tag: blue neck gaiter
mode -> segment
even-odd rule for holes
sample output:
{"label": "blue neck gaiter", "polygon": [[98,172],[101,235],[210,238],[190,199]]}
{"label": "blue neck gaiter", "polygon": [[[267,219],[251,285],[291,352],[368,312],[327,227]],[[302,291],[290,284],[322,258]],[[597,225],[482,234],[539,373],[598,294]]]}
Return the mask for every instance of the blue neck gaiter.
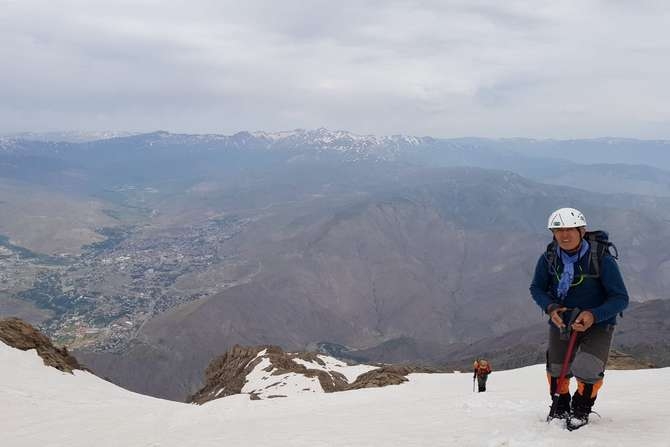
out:
{"label": "blue neck gaiter", "polygon": [[561,258],[563,265],[563,270],[557,286],[557,294],[559,299],[562,300],[566,297],[571,284],[572,284],[574,277],[574,264],[580,260],[585,255],[591,246],[586,240],[582,240],[579,251],[573,255],[570,255],[556,246],[557,255]]}

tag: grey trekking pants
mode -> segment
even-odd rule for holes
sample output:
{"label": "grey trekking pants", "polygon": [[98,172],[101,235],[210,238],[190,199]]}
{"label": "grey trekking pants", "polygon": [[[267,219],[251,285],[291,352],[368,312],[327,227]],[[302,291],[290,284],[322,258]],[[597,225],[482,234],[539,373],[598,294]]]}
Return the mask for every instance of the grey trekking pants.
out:
{"label": "grey trekking pants", "polygon": [[[609,355],[610,346],[614,329],[614,325],[599,326],[595,325],[578,335],[572,357],[568,377],[574,376],[582,382],[593,384],[601,380],[604,376],[604,371]],[[560,338],[560,331],[554,324],[550,324],[548,349],[546,354],[547,360],[546,368],[551,377],[559,377],[569,341]]]}

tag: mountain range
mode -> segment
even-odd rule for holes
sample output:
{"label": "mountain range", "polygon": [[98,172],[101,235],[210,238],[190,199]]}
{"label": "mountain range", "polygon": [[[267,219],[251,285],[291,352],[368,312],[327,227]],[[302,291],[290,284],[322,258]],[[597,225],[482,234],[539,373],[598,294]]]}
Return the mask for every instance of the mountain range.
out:
{"label": "mountain range", "polygon": [[[608,230],[620,253],[620,264],[633,301],[643,303],[667,299],[669,270],[670,160],[661,152],[666,142],[610,139],[567,141],[456,139],[399,136],[373,137],[319,129],[312,131],[238,133],[234,135],[180,135],[161,132],[77,143],[0,139],[0,206],[15,212],[1,214],[0,234],[6,235],[6,271],[22,272],[0,291],[0,313],[23,313],[77,349],[77,356],[101,374],[132,390],[181,401],[201,388],[205,365],[234,345],[277,345],[293,351],[312,346],[331,346],[372,361],[386,360],[459,365],[491,345],[503,364],[518,366],[541,356],[545,317],[529,298],[528,285],[536,261],[550,239],[545,219],[553,209],[568,205],[581,209],[594,227]],[[647,352],[650,362],[663,367],[667,355],[643,346],[645,330],[626,329],[626,346]],[[669,310],[661,306],[640,320],[656,329]],[[539,341],[524,349],[525,336]],[[48,227],[56,237],[43,237]]]}

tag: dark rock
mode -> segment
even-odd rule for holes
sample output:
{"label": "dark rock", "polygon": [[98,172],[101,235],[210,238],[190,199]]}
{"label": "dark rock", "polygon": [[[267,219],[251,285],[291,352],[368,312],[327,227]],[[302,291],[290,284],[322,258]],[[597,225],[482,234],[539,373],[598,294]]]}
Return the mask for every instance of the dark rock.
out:
{"label": "dark rock", "polygon": [[56,368],[62,371],[71,373],[76,369],[85,369],[79,363],[76,358],[69,354],[66,347],[58,348],[53,345],[50,339],[41,333],[31,325],[17,318],[0,319],[0,340],[14,348],[26,351],[31,349],[35,349],[46,365]]}
{"label": "dark rock", "polygon": [[407,381],[407,375],[413,373],[433,373],[444,372],[444,370],[424,366],[402,365],[390,365],[378,368],[362,374],[351,384],[346,387],[347,390],[376,387],[381,387],[389,385],[397,385]]}
{"label": "dark rock", "polygon": [[[189,398],[187,402],[202,404],[208,401],[218,398],[236,394],[240,394],[245,383],[247,374],[253,370],[256,365],[260,362],[260,359],[254,361],[258,353],[265,349],[262,347],[244,347],[239,345],[235,345],[223,355],[214,359],[209,365],[205,371],[205,386]],[[259,398],[252,394],[251,399]]]}

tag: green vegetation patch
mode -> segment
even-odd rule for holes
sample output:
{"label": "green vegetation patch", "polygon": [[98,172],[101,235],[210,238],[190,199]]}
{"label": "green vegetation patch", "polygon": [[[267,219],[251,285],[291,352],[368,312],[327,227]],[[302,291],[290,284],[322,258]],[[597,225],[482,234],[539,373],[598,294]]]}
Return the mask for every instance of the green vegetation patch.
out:
{"label": "green vegetation patch", "polygon": [[100,252],[114,249],[126,239],[129,237],[132,227],[124,226],[122,227],[106,227],[95,231],[97,233],[105,237],[106,239],[102,241],[93,243],[82,247],[83,251]]}
{"label": "green vegetation patch", "polygon": [[18,297],[32,303],[39,308],[51,310],[55,315],[56,319],[66,314],[75,312],[79,313],[92,311],[95,305],[89,298],[71,293],[64,293],[61,288],[59,275],[51,273],[40,276],[34,283],[32,288],[19,293]]}

